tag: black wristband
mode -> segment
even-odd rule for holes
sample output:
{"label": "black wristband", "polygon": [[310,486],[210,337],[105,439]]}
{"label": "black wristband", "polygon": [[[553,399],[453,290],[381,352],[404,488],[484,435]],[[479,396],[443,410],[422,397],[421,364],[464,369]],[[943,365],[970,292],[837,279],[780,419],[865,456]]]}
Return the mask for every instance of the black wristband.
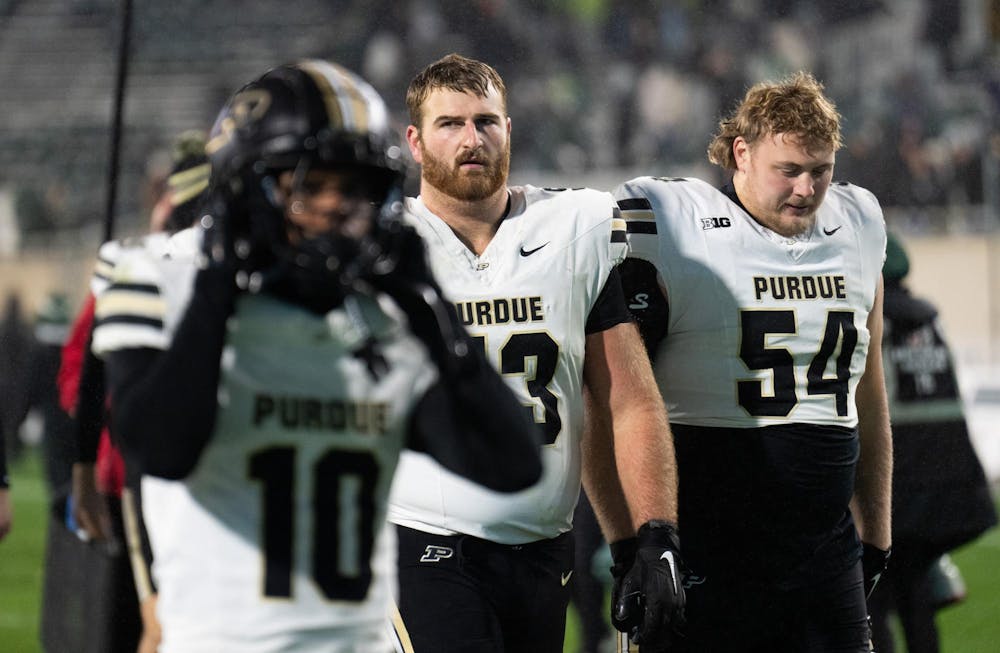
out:
{"label": "black wristband", "polygon": [[646,522],[637,530],[637,542],[639,547],[654,546],[675,550],[679,550],[679,539],[676,525],[668,521],[655,519]]}

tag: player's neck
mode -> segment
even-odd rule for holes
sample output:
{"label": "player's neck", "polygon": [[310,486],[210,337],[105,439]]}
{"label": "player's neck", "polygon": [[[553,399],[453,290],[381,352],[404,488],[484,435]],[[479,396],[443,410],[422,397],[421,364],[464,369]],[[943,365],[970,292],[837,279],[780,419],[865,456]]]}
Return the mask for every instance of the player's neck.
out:
{"label": "player's neck", "polygon": [[460,240],[476,255],[481,255],[496,233],[509,208],[509,192],[505,185],[486,199],[470,201],[457,199],[426,183],[422,183],[420,197],[425,207],[449,226]]}

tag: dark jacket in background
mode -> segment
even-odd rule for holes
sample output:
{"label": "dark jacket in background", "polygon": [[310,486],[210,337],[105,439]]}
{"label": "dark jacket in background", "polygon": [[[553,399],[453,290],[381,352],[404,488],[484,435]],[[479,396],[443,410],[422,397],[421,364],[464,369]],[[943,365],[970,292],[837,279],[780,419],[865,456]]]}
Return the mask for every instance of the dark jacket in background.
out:
{"label": "dark jacket in background", "polygon": [[944,553],[975,538],[997,523],[989,485],[969,437],[951,354],[945,342],[937,321],[937,310],[928,302],[914,297],[898,282],[887,278],[884,299],[885,330],[883,352],[893,434],[894,459],[892,532],[894,545],[932,560]]}

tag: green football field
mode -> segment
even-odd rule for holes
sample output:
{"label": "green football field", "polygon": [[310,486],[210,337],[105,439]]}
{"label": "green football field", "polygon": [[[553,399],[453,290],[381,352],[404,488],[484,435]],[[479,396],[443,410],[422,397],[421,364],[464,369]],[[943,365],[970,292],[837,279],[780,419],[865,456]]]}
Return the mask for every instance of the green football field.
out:
{"label": "green football field", "polygon": [[[10,469],[13,486],[14,522],[12,533],[0,544],[0,650],[4,653],[40,653],[38,629],[43,567],[47,498],[39,462],[35,455],[28,455]],[[1000,529],[994,529],[975,542],[953,553],[953,559],[959,567],[967,585],[968,597],[965,602],[938,612],[943,653],[992,653],[1000,649]],[[572,611],[569,616],[565,652],[576,653],[576,619]]]}

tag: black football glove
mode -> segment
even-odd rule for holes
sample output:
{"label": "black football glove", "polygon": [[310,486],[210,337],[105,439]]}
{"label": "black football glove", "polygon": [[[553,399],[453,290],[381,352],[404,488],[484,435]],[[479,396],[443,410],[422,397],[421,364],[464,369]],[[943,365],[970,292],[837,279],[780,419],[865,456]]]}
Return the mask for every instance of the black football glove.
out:
{"label": "black football glove", "polygon": [[[641,607],[639,601],[639,593],[635,592],[626,599],[622,598],[622,584],[627,574],[634,564],[637,548],[637,538],[632,537],[609,544],[613,564],[610,569],[613,580],[611,598],[611,620],[614,627],[621,632],[627,633],[641,626]],[[618,607],[621,602],[623,608]]]}
{"label": "black football glove", "polygon": [[388,269],[375,266],[364,275],[363,282],[390,296],[407,316],[411,331],[426,347],[443,377],[450,379],[458,379],[471,372],[471,366],[478,366],[480,357],[472,356],[472,342],[459,322],[454,306],[450,301],[446,300],[429,267],[423,242],[415,230],[407,226],[400,226],[394,236],[399,254],[393,265]]}
{"label": "black football glove", "polygon": [[613,621],[617,629],[628,633],[633,643],[646,645],[645,650],[661,650],[668,646],[677,635],[684,621],[685,594],[681,583],[682,563],[679,554],[679,543],[676,528],[669,521],[651,520],[641,526],[637,532],[635,558],[633,563],[619,583],[615,583],[618,588],[618,595],[612,607]]}
{"label": "black football glove", "polygon": [[891,554],[891,550],[882,550],[874,546],[867,543],[863,543],[863,552],[862,563],[864,582],[864,587],[866,600],[870,597],[874,589],[882,575],[885,571]]}

